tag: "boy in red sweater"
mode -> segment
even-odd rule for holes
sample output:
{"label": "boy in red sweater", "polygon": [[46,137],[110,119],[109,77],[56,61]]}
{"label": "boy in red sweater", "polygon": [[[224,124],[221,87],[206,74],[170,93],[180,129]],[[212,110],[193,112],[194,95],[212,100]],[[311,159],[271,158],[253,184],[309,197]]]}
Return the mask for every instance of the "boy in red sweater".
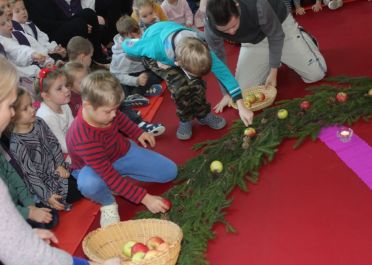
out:
{"label": "boy in red sweater", "polygon": [[[134,203],[143,203],[152,213],[164,212],[168,210],[161,197],[151,195],[144,189],[131,183],[128,177],[145,182],[158,182],[163,183],[173,180],[177,174],[177,167],[174,162],[163,156],[146,148],[155,146],[155,140],[154,136],[144,131],[118,110],[121,102],[124,98],[124,94],[119,82],[113,75],[106,71],[98,71],[88,75],[81,83],[81,93],[83,104],[69,130],[66,139],[69,153],[72,160],[72,175],[77,179],[78,187],[83,195],[102,205],[101,210],[101,227],[120,221],[117,205],[113,196],[112,191]],[[145,148],[139,147],[129,137],[139,141]]]}

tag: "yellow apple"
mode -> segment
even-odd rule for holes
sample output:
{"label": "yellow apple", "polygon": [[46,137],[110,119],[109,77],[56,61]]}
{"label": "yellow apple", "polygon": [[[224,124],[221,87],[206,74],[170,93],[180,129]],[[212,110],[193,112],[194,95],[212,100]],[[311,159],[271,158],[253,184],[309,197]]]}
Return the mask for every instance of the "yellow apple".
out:
{"label": "yellow apple", "polygon": [[210,169],[212,173],[221,173],[223,170],[223,165],[220,161],[217,160],[213,161],[210,165]]}

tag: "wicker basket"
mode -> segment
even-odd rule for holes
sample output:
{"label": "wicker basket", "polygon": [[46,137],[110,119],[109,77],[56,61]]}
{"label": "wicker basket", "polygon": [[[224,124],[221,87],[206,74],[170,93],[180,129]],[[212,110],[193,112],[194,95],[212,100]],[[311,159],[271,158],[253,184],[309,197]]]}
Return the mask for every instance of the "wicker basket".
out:
{"label": "wicker basket", "polygon": [[[252,111],[257,111],[272,105],[275,100],[277,92],[276,88],[272,86],[270,86],[266,88],[263,86],[255,86],[257,87],[248,88],[244,89],[242,93],[243,100],[246,98],[249,93],[253,93],[254,94],[258,92],[261,92],[265,94],[265,100],[258,102],[253,103],[250,107],[247,108],[251,110]],[[237,106],[234,102],[232,105],[233,108],[237,109]]]}
{"label": "wicker basket", "polygon": [[[101,263],[105,260],[112,257],[120,257],[122,260],[122,265],[130,265],[134,264],[147,265],[175,265],[179,256],[181,242],[183,235],[181,228],[176,224],[169,221],[157,219],[140,219],[138,220],[132,220],[110,225],[104,228],[100,228],[88,234],[83,241],[82,245],[85,255],[91,260]],[[133,241],[144,243],[153,236],[158,236],[165,240],[169,245],[169,250],[164,252],[157,256],[149,259],[145,259],[135,263],[133,262],[127,257],[123,255],[122,250],[126,242]]]}

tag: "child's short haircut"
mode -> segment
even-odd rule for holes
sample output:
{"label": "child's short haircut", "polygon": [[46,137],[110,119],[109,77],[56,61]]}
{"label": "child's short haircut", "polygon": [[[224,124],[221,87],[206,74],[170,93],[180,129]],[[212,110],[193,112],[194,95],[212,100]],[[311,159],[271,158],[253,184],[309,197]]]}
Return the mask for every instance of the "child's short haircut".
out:
{"label": "child's short haircut", "polygon": [[124,98],[124,93],[120,83],[118,79],[109,72],[105,70],[100,70],[92,73],[83,79],[81,86],[81,96],[83,101],[87,101],[96,109],[103,106],[115,106],[120,104]]}
{"label": "child's short haircut", "polygon": [[11,6],[12,5],[18,2],[25,2],[22,0],[8,0],[8,2]]}
{"label": "child's short haircut", "polygon": [[69,60],[76,60],[80,54],[88,55],[92,53],[94,49],[92,44],[89,40],[84,38],[80,36],[75,36],[71,38],[66,47]]}
{"label": "child's short haircut", "polygon": [[88,71],[84,65],[78,62],[67,62],[63,67],[63,71],[64,69],[67,79],[67,85],[71,87],[75,79],[75,73],[79,73],[83,71],[88,72]]}
{"label": "child's short haircut", "polygon": [[126,15],[125,16],[121,16],[117,22],[116,23],[116,28],[119,34],[124,37],[129,34],[132,33],[140,33],[140,28],[138,22],[134,19],[133,18]]}
{"label": "child's short haircut", "polygon": [[17,90],[17,98],[15,102],[13,104],[14,109],[15,113],[11,120],[11,121],[8,128],[10,132],[14,127],[14,122],[16,122],[19,117],[20,109],[21,106],[20,105],[22,98],[24,95],[28,95],[31,99],[32,98],[29,92],[25,89],[21,87],[18,87]]}
{"label": "child's short haircut", "polygon": [[[39,76],[34,80],[34,88],[35,96],[37,100],[42,101],[43,99],[41,96],[42,91],[43,92],[47,93],[54,82],[58,77],[63,76],[67,77],[66,76],[65,72],[61,69],[52,69],[54,70],[50,70],[41,78],[39,72]],[[39,71],[45,71],[45,69],[43,69]]]}
{"label": "child's short haircut", "polygon": [[13,64],[9,62],[6,58],[0,55],[0,70],[1,68],[0,75],[0,102],[4,100],[17,86],[19,81],[19,77],[16,69],[13,65]]}
{"label": "child's short haircut", "polygon": [[191,37],[188,37],[181,39],[180,43],[177,44],[175,49],[176,59],[180,67],[181,67],[188,72],[198,77],[203,76],[209,73],[212,65],[212,59],[208,48],[205,43],[197,38]]}
{"label": "child's short haircut", "polygon": [[138,16],[138,9],[144,6],[154,6],[154,4],[155,4],[153,0],[134,0],[132,5],[134,10],[135,10]]}

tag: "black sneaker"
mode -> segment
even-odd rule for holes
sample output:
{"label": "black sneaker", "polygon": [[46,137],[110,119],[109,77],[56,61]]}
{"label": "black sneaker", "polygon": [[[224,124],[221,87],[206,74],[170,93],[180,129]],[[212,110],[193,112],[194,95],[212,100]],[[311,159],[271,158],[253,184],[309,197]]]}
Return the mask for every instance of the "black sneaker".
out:
{"label": "black sneaker", "polygon": [[149,105],[149,99],[146,98],[138,94],[128,95],[124,100],[123,103],[126,106],[145,106]]}

